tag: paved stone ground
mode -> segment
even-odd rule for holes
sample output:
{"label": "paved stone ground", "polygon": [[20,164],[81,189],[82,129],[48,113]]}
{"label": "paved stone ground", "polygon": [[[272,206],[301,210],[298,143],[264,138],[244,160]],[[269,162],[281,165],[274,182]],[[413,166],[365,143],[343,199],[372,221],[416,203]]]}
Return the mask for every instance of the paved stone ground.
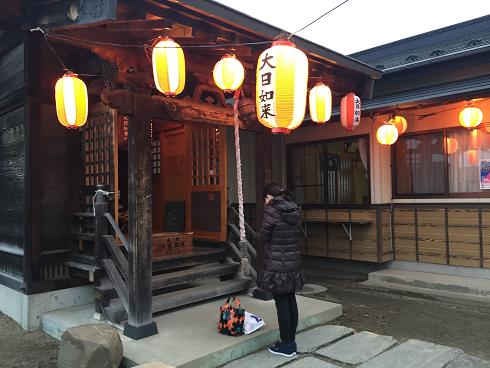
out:
{"label": "paved stone ground", "polygon": [[[380,335],[365,331],[352,334],[350,329],[341,326],[330,325],[300,333],[297,338],[298,350],[309,352],[299,354],[293,358],[288,358],[272,354],[264,350],[226,364],[223,368],[274,368],[278,367],[291,368],[427,368],[490,368],[490,363],[479,358],[464,354],[462,350],[419,340],[411,339],[399,344],[393,337]],[[339,339],[325,339],[325,336],[335,336],[343,336]],[[339,334],[339,328],[348,333]],[[309,345],[306,349],[303,344]]]}

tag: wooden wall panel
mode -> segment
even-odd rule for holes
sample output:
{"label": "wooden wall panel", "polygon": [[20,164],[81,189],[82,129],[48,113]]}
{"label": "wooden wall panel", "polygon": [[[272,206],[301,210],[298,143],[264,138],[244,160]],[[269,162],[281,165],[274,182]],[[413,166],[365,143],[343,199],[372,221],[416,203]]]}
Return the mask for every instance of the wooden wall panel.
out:
{"label": "wooden wall panel", "polygon": [[306,241],[305,253],[308,255],[323,256],[327,256],[327,246],[326,227],[324,222],[305,222],[307,238]]}
{"label": "wooden wall panel", "polygon": [[480,265],[480,243],[479,226],[478,209],[448,209],[448,228],[449,250],[449,263],[452,265],[457,265],[479,267]]}
{"label": "wooden wall panel", "polygon": [[482,262],[482,266],[486,268],[490,268],[490,209],[483,209],[481,214],[482,220],[482,253],[483,257]]}
{"label": "wooden wall panel", "polygon": [[393,252],[392,235],[392,220],[391,209],[387,208],[382,208],[381,211],[381,261],[384,262],[388,261],[393,260],[394,256]]}
{"label": "wooden wall panel", "polygon": [[418,237],[419,261],[422,262],[442,264],[447,264],[446,243],[446,229],[445,210],[433,208],[427,209],[419,209],[417,211]]}
{"label": "wooden wall panel", "polygon": [[415,209],[394,208],[394,237],[395,259],[403,261],[417,261],[416,250],[417,246],[416,237]]}
{"label": "wooden wall panel", "polygon": [[24,193],[25,189],[25,162],[24,107],[0,116],[0,219],[1,223],[0,228],[0,243],[4,249],[10,248],[19,249],[24,247],[24,215],[25,197]]}

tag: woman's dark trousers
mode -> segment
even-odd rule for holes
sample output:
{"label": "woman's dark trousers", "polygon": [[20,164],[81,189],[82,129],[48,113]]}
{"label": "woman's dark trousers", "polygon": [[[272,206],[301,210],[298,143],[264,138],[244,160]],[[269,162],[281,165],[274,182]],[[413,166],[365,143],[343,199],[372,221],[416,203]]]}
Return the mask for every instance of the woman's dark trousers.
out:
{"label": "woman's dark trousers", "polygon": [[277,311],[280,334],[281,342],[286,343],[294,342],[298,323],[298,309],[294,292],[290,293],[278,294],[273,294],[276,306]]}

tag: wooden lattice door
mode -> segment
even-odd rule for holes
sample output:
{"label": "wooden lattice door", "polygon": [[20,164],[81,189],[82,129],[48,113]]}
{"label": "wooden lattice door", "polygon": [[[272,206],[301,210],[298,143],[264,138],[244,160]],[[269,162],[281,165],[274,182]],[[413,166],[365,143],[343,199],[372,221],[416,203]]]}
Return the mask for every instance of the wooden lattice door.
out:
{"label": "wooden lattice door", "polygon": [[227,183],[226,160],[226,133],[223,127],[188,125],[186,133],[187,137],[188,156],[190,176],[186,210],[187,224],[188,229],[194,232],[195,238],[218,241],[225,241],[227,233]]}
{"label": "wooden lattice door", "polygon": [[82,181],[82,193],[85,210],[92,210],[92,203],[94,194],[98,184],[104,184],[106,190],[113,192],[114,202],[113,213],[117,221],[118,215],[118,189],[117,166],[117,140],[116,111],[101,105],[93,109],[86,123],[82,129],[82,154],[83,158]]}

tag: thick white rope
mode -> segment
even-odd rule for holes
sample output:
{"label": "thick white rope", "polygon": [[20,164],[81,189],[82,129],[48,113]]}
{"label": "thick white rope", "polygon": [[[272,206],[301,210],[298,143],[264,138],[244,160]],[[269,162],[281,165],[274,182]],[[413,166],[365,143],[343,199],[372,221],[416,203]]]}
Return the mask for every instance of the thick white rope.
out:
{"label": "thick white rope", "polygon": [[241,90],[239,89],[234,92],[234,127],[235,143],[236,165],[237,186],[238,204],[239,221],[240,241],[246,240],[245,223],[244,215],[243,198],[243,187],[242,183],[241,162],[240,144],[239,135],[239,127],[240,123],[238,110],[238,106],[239,98]]}
{"label": "thick white rope", "polygon": [[111,192],[100,189],[97,189],[95,192],[95,193],[92,200],[93,208],[94,217],[96,215],[95,206],[95,202],[97,194],[100,193],[108,197],[110,194],[114,194],[114,192]]}

